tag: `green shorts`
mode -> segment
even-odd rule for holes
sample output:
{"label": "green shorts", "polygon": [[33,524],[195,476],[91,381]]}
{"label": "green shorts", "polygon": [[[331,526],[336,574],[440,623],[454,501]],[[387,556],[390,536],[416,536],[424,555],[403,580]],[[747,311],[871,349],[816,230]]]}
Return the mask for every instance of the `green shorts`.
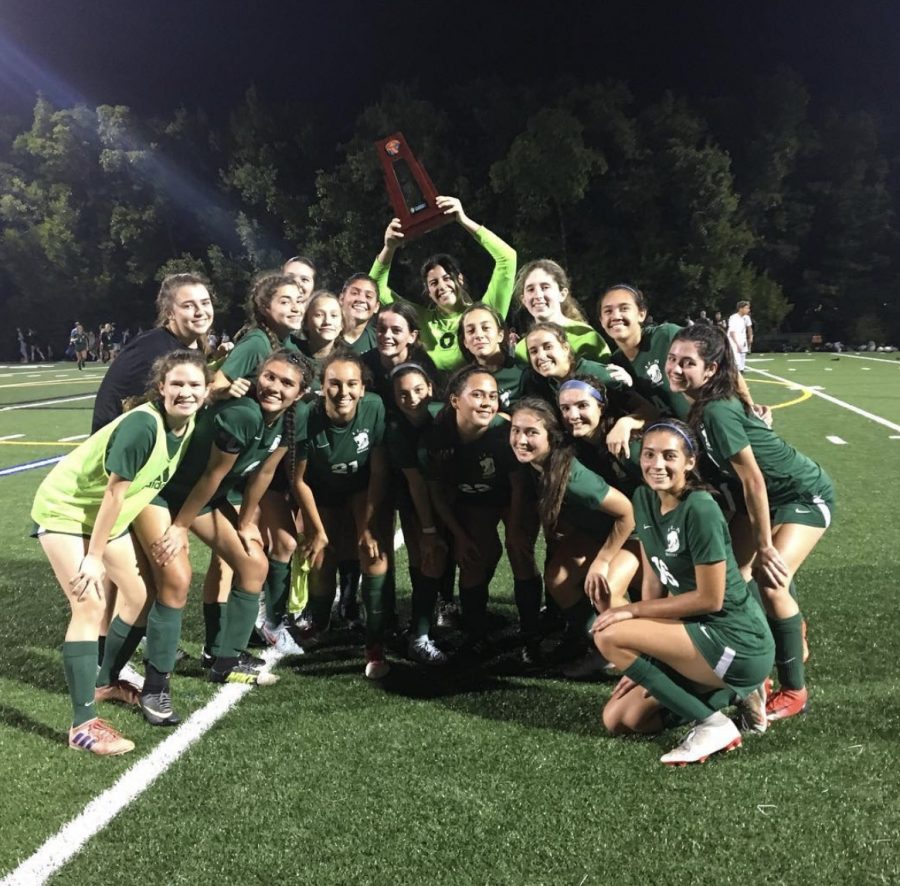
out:
{"label": "green shorts", "polygon": [[773,526],[784,524],[796,524],[826,529],[830,526],[833,516],[835,505],[833,490],[828,495],[816,495],[779,505],[772,509],[770,521]]}
{"label": "green shorts", "polygon": [[758,648],[735,649],[717,626],[705,621],[685,621],[685,627],[693,644],[721,680],[741,698],[745,697],[760,685],[770,672],[774,664],[774,642],[770,636],[761,641]]}

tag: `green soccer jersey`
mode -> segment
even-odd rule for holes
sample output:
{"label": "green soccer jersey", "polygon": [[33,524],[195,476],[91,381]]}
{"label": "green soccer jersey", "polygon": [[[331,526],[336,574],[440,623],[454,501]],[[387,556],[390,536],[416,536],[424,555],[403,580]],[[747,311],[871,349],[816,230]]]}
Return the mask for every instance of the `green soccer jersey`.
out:
{"label": "green soccer jersey", "polygon": [[[592,361],[609,362],[610,351],[606,342],[598,332],[586,322],[572,319],[565,318],[559,325],[564,327],[569,345],[576,356]],[[515,356],[524,362],[529,364],[526,340],[524,335],[515,347]]]}
{"label": "green soccer jersey", "polygon": [[528,367],[515,358],[510,356],[506,360],[503,367],[492,372],[497,382],[500,410],[506,412],[525,395],[525,388],[528,375]]}
{"label": "green soccer jersey", "polygon": [[[448,316],[440,313],[435,305],[425,305],[411,303],[417,313],[420,327],[420,342],[441,372],[446,372],[457,368],[465,363],[465,358],[458,344],[457,335],[463,304],[459,312]],[[494,271],[481,301],[495,309],[501,317],[506,318],[512,297],[516,271],[516,252],[500,238],[482,226],[473,235],[476,241],[491,255],[495,263]],[[388,287],[389,265],[384,265],[376,259],[369,274],[378,282],[380,303],[386,305],[402,299]]]}
{"label": "green soccer jersey", "polygon": [[372,451],[383,444],[385,431],[385,410],[381,399],[375,394],[367,393],[358,401],[356,416],[345,426],[335,425],[326,415],[324,402],[319,402],[310,407],[302,423],[298,422],[297,461],[306,461],[305,479],[312,490],[318,506],[334,506],[346,504],[349,496],[367,488],[370,474],[370,463]]}
{"label": "green soccer jersey", "polygon": [[172,477],[185,453],[194,428],[193,416],[181,437],[167,430],[163,416],[155,405],[144,404],[107,424],[59,462],[41,483],[32,506],[31,518],[40,526],[54,532],[89,535],[96,519],[110,475],[114,473],[130,481],[120,513],[111,530],[110,539],[120,535]]}
{"label": "green soccer jersey", "polygon": [[285,416],[281,416],[270,426],[266,425],[258,402],[249,396],[219,402],[203,411],[198,418],[193,436],[183,461],[161,496],[171,507],[180,508],[205,470],[214,447],[225,453],[237,455],[236,460],[209,501],[222,500],[260,466],[282,444]]}
{"label": "green soccer jersey", "polygon": [[[241,378],[245,378],[255,382],[261,362],[273,352],[273,346],[269,338],[263,330],[257,328],[251,330],[242,337],[228,355],[221,367],[223,374],[231,381]],[[295,352],[300,351],[291,337],[287,336],[280,344],[281,348]]]}
{"label": "green soccer jersey", "polygon": [[474,441],[462,442],[454,425],[449,434],[444,423],[436,422],[423,437],[423,445],[420,449],[423,471],[427,479],[439,482],[459,493],[458,500],[469,503],[502,506],[508,504],[511,492],[510,475],[520,468],[509,443],[509,422],[501,416],[495,416],[485,432]]}
{"label": "green soccer jersey", "polygon": [[834,497],[831,480],[818,464],[796,450],[782,439],[754,414],[748,414],[740,400],[736,398],[711,401],[704,406],[699,428],[702,441],[709,458],[724,477],[731,479],[738,477],[729,460],[749,445],[765,480],[770,508],[818,495],[827,498]]}
{"label": "green soccer jersey", "polygon": [[673,339],[682,327],[671,323],[645,326],[642,331],[638,352],[633,360],[629,360],[621,350],[617,349],[611,357],[611,361],[627,370],[634,380],[634,390],[659,409],[662,414],[685,419],[690,411],[690,403],[683,394],[671,391],[666,373],[666,360]]}
{"label": "green soccer jersey", "polygon": [[642,486],[636,492],[633,500],[637,534],[649,563],[669,595],[676,596],[697,589],[696,566],[726,562],[726,581],[724,601],[720,611],[688,618],[683,621],[714,625],[735,649],[756,654],[773,647],[773,641],[762,609],[751,596],[741,575],[732,548],[727,525],[719,507],[708,492],[700,490],[691,492],[672,510],[665,514],[661,514],[659,498],[648,486]]}

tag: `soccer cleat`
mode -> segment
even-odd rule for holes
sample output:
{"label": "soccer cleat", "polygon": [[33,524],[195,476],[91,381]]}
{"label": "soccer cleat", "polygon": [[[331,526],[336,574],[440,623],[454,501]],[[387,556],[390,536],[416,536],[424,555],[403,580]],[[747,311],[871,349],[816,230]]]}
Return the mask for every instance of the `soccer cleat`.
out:
{"label": "soccer cleat", "polygon": [[809,708],[808,692],[806,688],[798,689],[787,689],[781,688],[769,697],[766,706],[766,714],[769,722],[785,719],[800,714],[806,713]]}
{"label": "soccer cleat", "polygon": [[301,629],[284,622],[272,628],[267,623],[262,630],[267,643],[283,656],[296,656],[306,654],[300,639],[303,634]]}
{"label": "soccer cleat", "polygon": [[596,677],[613,676],[617,673],[615,666],[601,655],[597,650],[592,648],[582,657],[567,665],[562,668],[562,673],[566,678],[576,680],[589,680]]}
{"label": "soccer cleat", "polygon": [[415,638],[410,638],[408,646],[408,655],[412,660],[424,665],[433,666],[438,666],[447,664],[449,660],[447,655],[427,636]]}
{"label": "soccer cleat", "polygon": [[143,690],[144,678],[129,661],[121,669],[118,676],[119,680],[124,680],[136,686],[138,691]]}
{"label": "soccer cleat", "polygon": [[366,646],[365,653],[366,661],[365,674],[366,678],[373,680],[379,680],[383,678],[388,674],[390,667],[384,656],[383,646],[379,645]]}
{"label": "soccer cleat", "polygon": [[218,671],[214,667],[210,669],[208,677],[210,682],[220,684],[236,684],[269,686],[278,682],[279,677],[266,671],[261,671],[247,664],[237,663],[239,664],[225,672]]}
{"label": "soccer cleat", "polygon": [[703,763],[713,754],[722,751],[728,752],[741,746],[742,742],[740,733],[736,725],[719,711],[699,723],[688,733],[684,741],[677,747],[660,758],[661,763],[668,765],[682,766],[694,763]]}
{"label": "soccer cleat", "polygon": [[[255,656],[245,650],[240,652],[239,659],[239,663],[253,668],[259,670],[264,667],[265,661],[261,658]],[[216,658],[205,646],[201,652],[200,661],[201,669],[208,670],[214,665]]]}
{"label": "soccer cleat", "polygon": [[139,701],[139,705],[147,722],[155,726],[174,726],[181,722],[181,718],[173,711],[171,694],[168,685],[157,693],[150,693],[142,692]]}
{"label": "soccer cleat", "polygon": [[133,750],[135,746],[133,742],[125,738],[107,722],[99,718],[95,718],[77,726],[73,726],[69,732],[69,748],[88,751],[103,756],[112,756],[124,754]]}
{"label": "soccer cleat", "polygon": [[140,696],[140,688],[134,684],[120,677],[120,678],[105,686],[99,686],[95,688],[95,694],[94,698],[95,702],[104,701],[117,701],[131,705],[138,705]]}
{"label": "soccer cleat", "polygon": [[737,703],[737,725],[741,731],[752,731],[762,734],[766,732],[768,722],[766,708],[768,692],[767,680]]}
{"label": "soccer cleat", "polygon": [[461,623],[460,613],[458,607],[454,602],[441,600],[438,604],[435,622],[436,626],[441,628],[450,629],[459,627]]}

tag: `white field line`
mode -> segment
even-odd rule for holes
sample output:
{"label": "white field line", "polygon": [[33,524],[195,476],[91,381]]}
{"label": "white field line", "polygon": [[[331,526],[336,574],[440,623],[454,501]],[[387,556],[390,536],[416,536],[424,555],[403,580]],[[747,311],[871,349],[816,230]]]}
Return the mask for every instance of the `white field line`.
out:
{"label": "white field line", "polygon": [[16,434],[11,434],[0,436],[0,441],[18,439],[26,436],[22,433],[18,433]]}
{"label": "white field line", "polygon": [[840,437],[835,435],[829,435],[825,437],[828,441],[836,445],[848,445],[846,441]]}
{"label": "white field line", "polygon": [[897,366],[900,366],[900,359],[896,359],[892,360],[885,358],[872,357],[855,354],[841,353],[840,357],[847,357],[855,359],[868,360],[874,362],[879,362],[886,363]]}
{"label": "white field line", "polygon": [[[196,711],[147,756],[130,768],[108,789],[96,797],[77,815],[51,837],[32,855],[0,881],[0,886],[41,886],[70,860],[98,833],[166,771],[253,687],[246,685],[228,684],[221,687],[213,698],[202,708]],[[263,653],[267,671],[276,665],[282,656],[271,648]],[[403,545],[403,532],[398,529],[394,536],[395,551]]]}
{"label": "white field line", "polygon": [[86,439],[90,435],[85,433],[61,438],[56,442],[68,442]]}
{"label": "white field line", "polygon": [[82,395],[45,400],[0,407],[0,412],[21,409],[34,408],[68,402],[71,402],[95,398],[97,394]]}
{"label": "white field line", "polygon": [[[841,400],[813,387],[808,387],[804,386],[804,389],[809,390],[813,395],[853,412],[865,418],[880,424],[892,430],[900,432],[900,425]],[[770,378],[784,383],[789,385],[795,383],[789,380],[768,372],[764,370],[748,367],[748,369]]]}

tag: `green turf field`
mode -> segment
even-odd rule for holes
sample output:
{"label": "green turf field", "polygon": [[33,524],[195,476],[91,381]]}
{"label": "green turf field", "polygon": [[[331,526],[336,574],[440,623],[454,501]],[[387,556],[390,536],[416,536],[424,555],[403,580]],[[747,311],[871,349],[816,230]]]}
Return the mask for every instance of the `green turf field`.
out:
{"label": "green turf field", "polygon": [[[870,358],[760,354],[747,376],[756,400],[775,406],[776,429],[799,449],[822,463],[837,483],[837,521],[797,577],[801,603],[809,620],[811,712],[746,739],[741,751],[675,771],[659,764],[658,757],[681,739],[681,731],[641,741],[605,737],[598,717],[612,683],[576,684],[550,676],[523,676],[512,653],[477,671],[425,672],[398,658],[382,686],[363,679],[360,647],[346,641],[278,666],[279,685],[253,689],[74,856],[48,882],[64,884],[453,884],[900,883],[900,718],[898,714],[900,641],[895,614],[898,533],[892,510],[900,499],[900,359],[875,353]],[[92,399],[102,368],[79,371],[60,363],[51,368],[0,367],[0,527],[7,542],[0,579],[0,803],[6,814],[0,834],[0,879],[14,869],[172,733],[152,729],[133,710],[107,705],[102,713],[138,745],[133,754],[106,760],[66,749],[69,708],[59,653],[67,618],[65,602],[35,541],[28,537],[30,500],[47,467],[3,475],[2,470],[63,454],[89,428]],[[198,710],[218,693],[204,681],[195,657],[181,665],[172,685],[180,714]],[[493,586],[496,612],[511,626],[514,620],[509,572],[501,566]],[[196,657],[200,649],[201,619],[196,594],[185,619],[185,648]],[[808,386],[886,421],[885,425],[801,388]],[[402,568],[398,573],[401,610],[408,594]],[[194,560],[201,571],[206,558],[195,543]]]}

